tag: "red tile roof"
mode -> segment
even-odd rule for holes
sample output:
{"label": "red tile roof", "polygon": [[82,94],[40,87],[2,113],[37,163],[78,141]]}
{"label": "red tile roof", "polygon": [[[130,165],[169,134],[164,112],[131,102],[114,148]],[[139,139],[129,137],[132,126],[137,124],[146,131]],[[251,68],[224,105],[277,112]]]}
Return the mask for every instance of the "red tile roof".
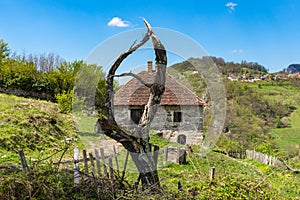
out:
{"label": "red tile roof", "polygon": [[[166,73],[166,78],[165,91],[161,100],[160,105],[201,105],[201,106],[205,105],[205,101],[199,98],[191,91],[186,87],[177,81],[170,75]],[[142,106],[146,104],[150,95],[150,89],[145,86],[136,79],[133,78],[125,84],[117,91],[114,97],[114,105],[131,105]],[[141,77],[145,83],[153,83],[154,78],[155,76],[155,72],[142,71],[136,75]]]}

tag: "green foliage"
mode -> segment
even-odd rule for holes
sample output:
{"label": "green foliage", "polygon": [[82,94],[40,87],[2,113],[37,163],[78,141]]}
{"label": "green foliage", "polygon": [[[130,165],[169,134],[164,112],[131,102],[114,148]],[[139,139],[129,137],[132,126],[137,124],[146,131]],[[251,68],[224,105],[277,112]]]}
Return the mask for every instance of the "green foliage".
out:
{"label": "green foliage", "polygon": [[5,43],[1,38],[0,41],[0,62],[1,64],[4,60],[5,62],[6,57],[7,59],[10,53],[10,51],[7,43]]}
{"label": "green foliage", "polygon": [[215,57],[210,57],[213,61],[218,67],[222,74],[226,75],[233,74],[237,74],[235,75],[242,74],[252,74],[252,75],[256,74],[260,74],[267,73],[267,69],[263,66],[255,62],[251,62],[243,61],[240,63],[229,62],[225,62],[224,59]]}
{"label": "green foliage", "polygon": [[40,101],[18,97],[12,95],[0,94],[1,113],[0,118],[0,133],[1,131],[0,140],[1,145],[0,148],[0,163],[11,162],[8,158],[13,158],[18,156],[15,153],[21,148],[27,153],[35,159],[44,157],[61,150],[66,147],[65,139],[68,138],[72,139],[73,144],[78,143],[76,134],[73,120],[70,116],[59,114],[57,105],[44,101]]}
{"label": "green foliage", "polygon": [[117,182],[114,186],[114,191],[111,190],[111,183],[107,179],[93,180],[89,181],[82,179],[79,185],[74,186],[74,176],[73,171],[69,171],[57,170],[57,166],[54,166],[49,163],[44,164],[35,165],[28,173],[0,170],[0,199],[70,199],[114,199],[115,193],[122,193],[121,187]]}
{"label": "green foliage", "polygon": [[67,114],[71,112],[72,110],[72,100],[73,92],[71,91],[67,93],[64,91],[63,93],[59,94],[58,94],[55,96],[57,100],[58,106],[60,110],[61,113]]}
{"label": "green foliage", "polygon": [[[104,75],[101,67],[94,65],[88,65],[82,61],[66,62],[61,62],[59,66],[54,67],[53,64],[57,58],[55,58],[54,54],[44,55],[44,54],[39,58],[30,55],[27,59],[25,56],[14,56],[14,58],[9,58],[9,52],[8,45],[1,40],[0,41],[0,54],[1,58],[0,67],[0,87],[12,90],[17,89],[27,92],[27,96],[41,99],[45,99],[53,101],[58,100],[54,97],[60,98],[60,105],[63,107],[62,112],[70,112],[71,103],[68,109],[66,103],[62,106],[62,99],[68,100],[67,96],[75,89],[75,94],[81,99],[85,99],[85,103],[87,106],[96,105],[96,109],[102,110],[105,97],[105,86]],[[52,96],[46,98],[42,93]],[[33,91],[37,95],[31,95]],[[73,87],[76,82],[76,88]],[[5,58],[5,62],[1,61]]]}

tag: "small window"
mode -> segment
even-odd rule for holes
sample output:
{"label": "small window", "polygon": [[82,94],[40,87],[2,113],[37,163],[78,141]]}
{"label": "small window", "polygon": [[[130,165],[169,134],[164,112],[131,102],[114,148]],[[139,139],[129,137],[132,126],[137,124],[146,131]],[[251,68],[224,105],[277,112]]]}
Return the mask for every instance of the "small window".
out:
{"label": "small window", "polygon": [[182,122],[182,112],[178,112],[174,111],[173,118],[173,122]]}
{"label": "small window", "polygon": [[132,121],[136,124],[138,124],[141,118],[143,113],[143,109],[131,109],[130,116]]}

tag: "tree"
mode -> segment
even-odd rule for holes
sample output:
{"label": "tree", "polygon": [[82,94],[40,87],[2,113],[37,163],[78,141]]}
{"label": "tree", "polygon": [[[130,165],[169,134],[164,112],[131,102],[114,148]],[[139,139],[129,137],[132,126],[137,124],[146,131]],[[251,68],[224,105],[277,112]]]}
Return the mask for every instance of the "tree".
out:
{"label": "tree", "polygon": [[[130,154],[139,172],[142,185],[143,190],[147,188],[151,191],[155,192],[159,191],[160,185],[155,162],[154,157],[151,151],[151,145],[149,142],[149,127],[155,115],[157,108],[165,89],[165,80],[167,59],[166,54],[166,50],[159,40],[153,32],[151,27],[148,22],[144,19],[144,22],[147,28],[147,32],[142,40],[138,44],[134,43],[129,49],[118,57],[111,67],[106,77],[106,94],[104,116],[99,117],[98,122],[105,135],[121,143]],[[146,105],[141,119],[137,127],[130,133],[120,127],[115,120],[113,99],[114,95],[114,77],[119,76],[132,76],[137,79],[143,84],[150,89],[150,96]],[[138,76],[130,72],[119,75],[116,75],[115,73],[122,61],[128,56],[148,41],[150,37],[151,37],[155,53],[155,63],[158,69],[155,76],[154,83],[146,83]]]}
{"label": "tree", "polygon": [[0,62],[5,59],[9,57],[10,51],[7,43],[5,43],[1,38],[0,40]]}
{"label": "tree", "polygon": [[36,55],[30,54],[27,59],[29,62],[33,62],[36,66],[39,71],[43,73],[49,73],[52,71],[56,70],[56,68],[62,65],[64,65],[64,59],[54,53],[47,53],[49,54],[44,53],[42,54]]}

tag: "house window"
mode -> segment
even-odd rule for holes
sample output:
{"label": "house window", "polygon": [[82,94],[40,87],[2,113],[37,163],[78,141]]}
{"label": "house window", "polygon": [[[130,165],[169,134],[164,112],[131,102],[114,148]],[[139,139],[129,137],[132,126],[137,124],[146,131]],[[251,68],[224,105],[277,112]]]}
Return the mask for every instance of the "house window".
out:
{"label": "house window", "polygon": [[173,118],[173,122],[182,122],[182,112],[180,112],[174,111]]}
{"label": "house window", "polygon": [[136,124],[138,124],[141,118],[143,113],[143,109],[131,109],[130,116],[132,121]]}

